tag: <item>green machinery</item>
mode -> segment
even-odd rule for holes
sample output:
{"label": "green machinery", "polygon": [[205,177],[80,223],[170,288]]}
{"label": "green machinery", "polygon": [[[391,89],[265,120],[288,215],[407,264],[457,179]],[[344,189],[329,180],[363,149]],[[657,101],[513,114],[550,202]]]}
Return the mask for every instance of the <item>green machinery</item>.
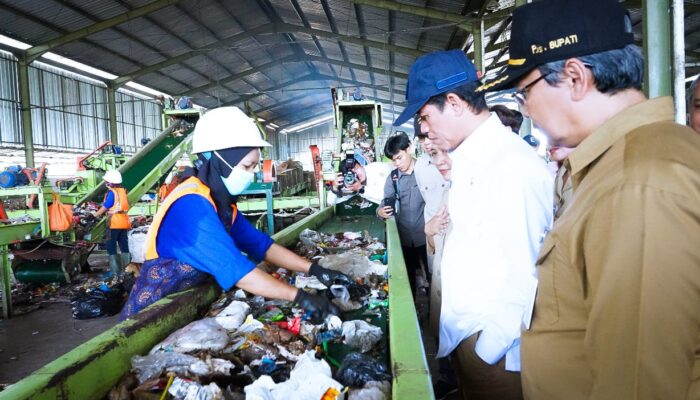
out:
{"label": "green machinery", "polygon": [[381,153],[377,139],[382,133],[382,105],[374,101],[362,99],[352,100],[341,92],[331,89],[334,106],[334,128],[337,139],[335,151],[329,150],[320,151],[315,145],[311,147],[311,151],[316,179],[319,183],[319,191],[323,192],[336,177],[341,159],[349,152],[354,152],[357,158],[364,158],[367,162],[378,161]]}
{"label": "green machinery", "polygon": [[[0,392],[0,400],[47,399],[65,398],[74,400],[103,398],[131,366],[130,360],[133,355],[144,354],[175,330],[202,316],[219,294],[219,288],[210,284],[166,297],[143,311],[135,318],[121,323],[78,347],[36,371],[31,375]],[[328,232],[367,230],[376,236],[385,238],[389,255],[389,330],[390,366],[393,377],[392,397],[396,399],[434,399],[431,381],[409,285],[396,224],[392,219],[383,222],[373,216],[342,216],[335,212],[346,208],[339,206],[326,208],[279,232],[273,237],[278,244],[291,247],[296,242],[300,232],[307,228]]]}
{"label": "green machinery", "polygon": [[[30,246],[37,242],[47,241],[51,246],[46,257],[40,257],[43,268],[51,271],[41,271],[68,280],[77,267],[85,263],[91,246],[85,246],[101,241],[105,232],[105,220],[99,221],[84,237],[85,241],[76,242],[75,230],[66,233],[50,231],[48,220],[47,205],[51,200],[52,190],[50,186],[25,186],[0,190],[0,199],[23,197],[34,194],[39,200],[39,206],[36,210],[21,211],[27,215],[27,222],[8,225],[0,225],[0,255],[2,266],[2,299],[3,317],[8,318],[11,314],[11,304],[10,277],[12,265],[10,246],[15,249]],[[123,184],[127,191],[129,202],[135,204],[168,173],[178,160],[187,154],[191,146],[191,135],[194,125],[187,121],[196,121],[200,114],[199,110],[172,110],[176,117],[168,120],[170,126],[127,161],[117,167],[123,178]],[[85,180],[67,186],[61,196],[64,202],[78,206],[88,201],[100,201],[107,188],[93,170],[85,170]],[[116,165],[121,161],[116,153],[114,157],[99,157],[100,161],[84,159],[92,165],[98,161],[103,166]],[[91,185],[92,190],[82,190]],[[64,250],[57,251],[56,246]],[[69,248],[74,250],[66,253]],[[157,202],[152,205],[157,208]]]}

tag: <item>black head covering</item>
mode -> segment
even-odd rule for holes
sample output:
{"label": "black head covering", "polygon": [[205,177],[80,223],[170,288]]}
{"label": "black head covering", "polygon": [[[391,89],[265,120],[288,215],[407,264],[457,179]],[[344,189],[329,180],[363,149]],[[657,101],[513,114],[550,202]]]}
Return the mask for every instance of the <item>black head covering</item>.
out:
{"label": "black head covering", "polygon": [[231,167],[230,167],[211,151],[211,157],[207,160],[200,152],[196,168],[195,174],[197,178],[210,188],[212,197],[216,206],[219,218],[228,232],[231,226],[233,213],[231,207],[236,201],[236,196],[231,195],[225,186],[221,177],[228,177],[233,170],[230,168],[236,166],[255,147],[235,147],[216,151]]}

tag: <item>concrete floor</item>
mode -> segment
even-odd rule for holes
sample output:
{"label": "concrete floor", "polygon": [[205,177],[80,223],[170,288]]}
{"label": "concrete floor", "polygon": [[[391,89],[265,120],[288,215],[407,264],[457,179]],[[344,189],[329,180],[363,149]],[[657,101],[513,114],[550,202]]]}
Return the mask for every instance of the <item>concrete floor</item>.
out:
{"label": "concrete floor", "polygon": [[[44,302],[39,309],[6,320],[0,319],[0,385],[14,383],[74,348],[115,325],[119,315],[85,320],[73,319],[70,304],[64,298],[58,302]],[[107,264],[106,256],[98,254],[89,258],[93,271],[98,271],[95,275],[102,273],[97,270],[106,270]]]}

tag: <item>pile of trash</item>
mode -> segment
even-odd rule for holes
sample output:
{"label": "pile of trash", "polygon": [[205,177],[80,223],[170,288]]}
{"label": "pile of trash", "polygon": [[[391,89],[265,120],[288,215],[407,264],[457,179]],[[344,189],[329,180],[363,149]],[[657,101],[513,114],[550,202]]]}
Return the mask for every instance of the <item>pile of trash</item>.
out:
{"label": "pile of trash", "polygon": [[258,399],[262,400],[289,399],[390,399],[392,376],[388,367],[387,309],[388,305],[388,290],[385,265],[381,262],[384,251],[383,245],[367,234],[349,232],[333,235],[306,230],[300,235],[301,243],[297,249],[306,254],[314,250],[315,256],[324,267],[344,272],[352,278],[353,282],[328,288],[314,277],[281,269],[273,270],[272,275],[301,289],[327,296],[342,310],[340,316],[329,316],[323,323],[315,325],[306,319],[304,310],[291,302],[249,295],[242,290],[222,294],[205,316],[174,332],[144,355],[131,357],[132,371],[125,375],[109,394],[111,400],[158,398],[191,399]]}

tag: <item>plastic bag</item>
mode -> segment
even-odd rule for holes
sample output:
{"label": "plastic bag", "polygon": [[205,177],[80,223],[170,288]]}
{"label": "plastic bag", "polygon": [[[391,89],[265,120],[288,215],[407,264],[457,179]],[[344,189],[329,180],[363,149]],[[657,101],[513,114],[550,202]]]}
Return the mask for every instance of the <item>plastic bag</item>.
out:
{"label": "plastic bag", "polygon": [[338,390],[342,390],[342,385],[331,377],[331,372],[330,367],[325,360],[319,360],[315,358],[315,351],[311,350],[300,356],[293,370],[291,371],[289,380],[276,385],[270,376],[264,375],[250,385],[246,386],[244,390],[247,400],[287,400],[320,399],[327,390],[332,387]]}
{"label": "plastic bag", "polygon": [[125,299],[123,290],[116,287],[112,289],[105,291],[97,289],[79,293],[71,299],[72,314],[74,319],[89,319],[107,315],[110,316],[120,312]]}
{"label": "plastic bag", "polygon": [[138,263],[144,263],[145,261],[147,242],[147,233],[150,225],[146,225],[131,229],[128,233],[128,242],[129,252],[131,255],[131,262]]}
{"label": "plastic bag", "polygon": [[49,226],[51,231],[57,231],[61,232],[70,230],[72,226],[73,214],[72,206],[63,204],[58,194],[54,193],[52,204],[48,206]]}
{"label": "plastic bag", "polygon": [[204,361],[196,357],[185,354],[173,352],[162,352],[145,356],[133,356],[131,360],[132,366],[132,370],[135,372],[140,383],[156,378],[165,370],[181,374],[188,373],[197,376],[230,375],[230,371],[235,368],[234,364],[227,360],[216,358],[208,358]]}
{"label": "plastic bag", "polygon": [[343,322],[342,329],[342,333],[344,337],[344,343],[364,353],[372,349],[381,338],[382,334],[381,328],[372,325],[362,320],[351,321]]}
{"label": "plastic bag", "polygon": [[366,277],[373,269],[370,263],[366,252],[361,249],[355,248],[339,254],[333,254],[325,256],[319,263],[322,266],[326,268],[344,273],[354,279]]}
{"label": "plastic bag", "polygon": [[178,330],[173,333],[151,350],[149,354],[154,354],[160,351],[185,353],[200,350],[208,350],[217,351],[223,349],[228,343],[228,336],[227,331],[212,318],[205,318],[207,319],[197,320]]}
{"label": "plastic bag", "polygon": [[336,375],[336,379],[346,386],[359,387],[364,387],[369,381],[391,381],[392,377],[387,370],[386,366],[374,359],[364,354],[355,352],[347,355],[341,364]]}
{"label": "plastic bag", "polygon": [[390,382],[384,381],[381,382],[371,381],[365,384],[364,388],[360,389],[352,390],[349,393],[348,400],[386,400],[391,399],[391,386]]}
{"label": "plastic bag", "polygon": [[323,241],[321,235],[317,232],[310,229],[305,229],[300,233],[299,238],[302,243],[306,246],[314,247]]}
{"label": "plastic bag", "polygon": [[167,392],[176,399],[181,400],[224,400],[224,395],[221,389],[213,382],[208,385],[201,385],[200,383],[190,380],[178,378],[176,376]]}
{"label": "plastic bag", "polygon": [[243,324],[250,309],[249,305],[240,301],[233,301],[217,315],[213,318],[217,323],[228,330],[236,330]]}

